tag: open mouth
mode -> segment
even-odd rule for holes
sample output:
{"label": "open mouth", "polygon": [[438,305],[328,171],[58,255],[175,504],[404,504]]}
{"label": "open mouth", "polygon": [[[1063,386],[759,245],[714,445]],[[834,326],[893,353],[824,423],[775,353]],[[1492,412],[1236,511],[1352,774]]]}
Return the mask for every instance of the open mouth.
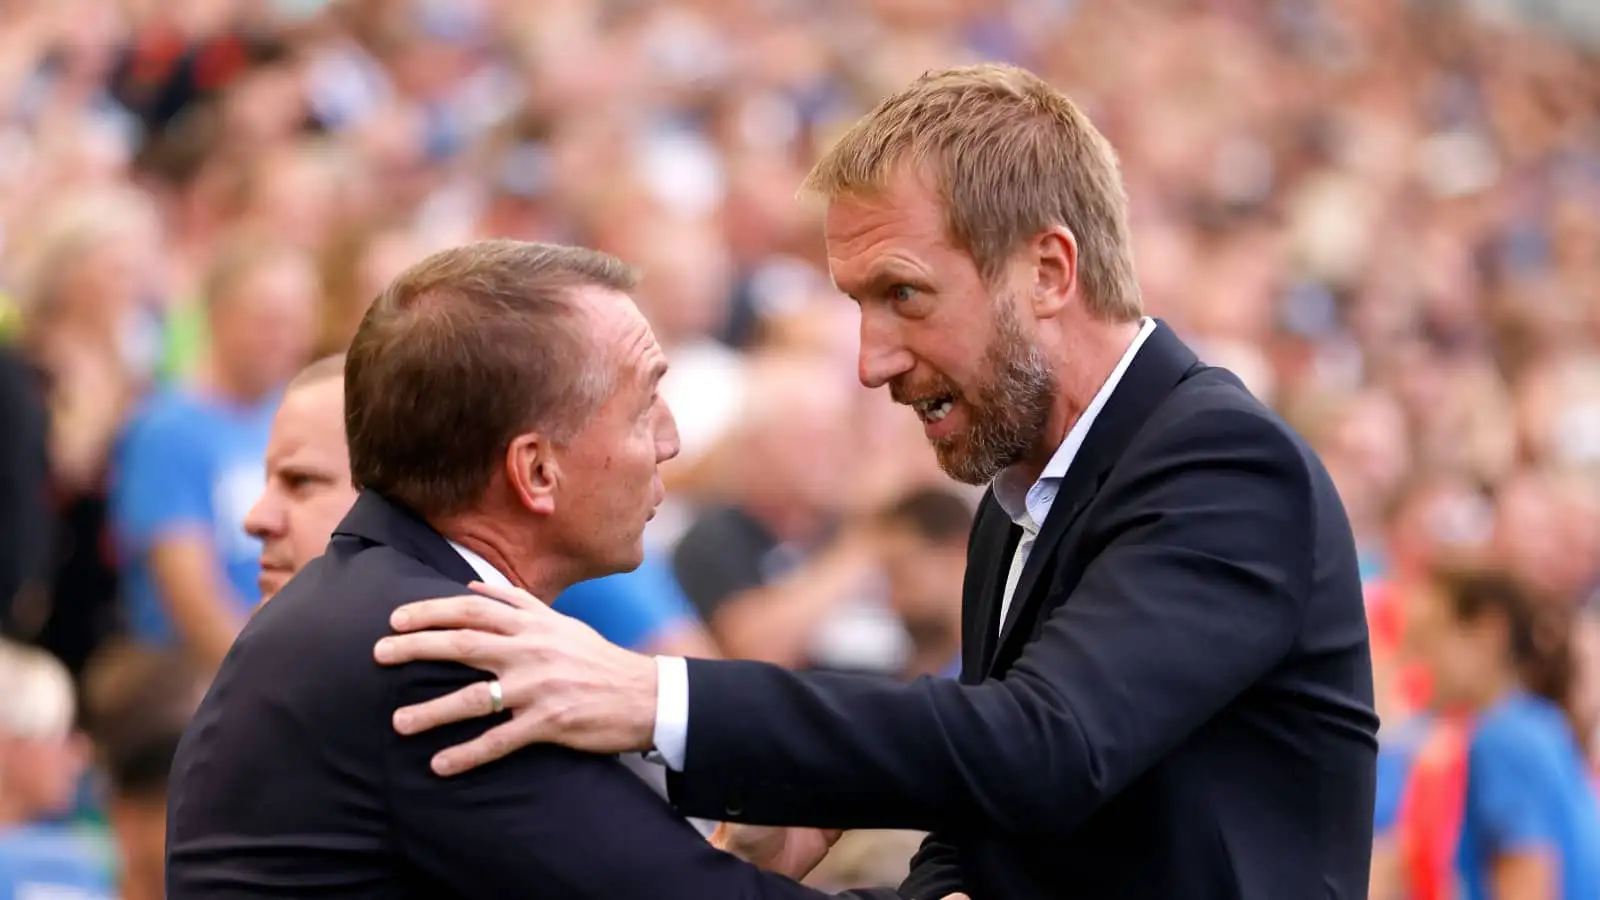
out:
{"label": "open mouth", "polygon": [[950,413],[954,406],[955,398],[950,395],[940,395],[923,400],[914,401],[911,405],[921,419],[926,423],[932,424],[941,421]]}

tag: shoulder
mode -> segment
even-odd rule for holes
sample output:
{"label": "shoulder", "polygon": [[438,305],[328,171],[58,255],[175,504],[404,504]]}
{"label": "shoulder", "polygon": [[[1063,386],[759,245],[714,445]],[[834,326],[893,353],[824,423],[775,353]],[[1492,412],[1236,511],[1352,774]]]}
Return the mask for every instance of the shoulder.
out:
{"label": "shoulder", "polygon": [[1178,384],[1157,408],[1140,434],[1141,438],[1159,443],[1181,440],[1205,439],[1222,444],[1250,444],[1297,457],[1309,452],[1303,440],[1278,414],[1255,398],[1232,373],[1220,368],[1205,368]]}
{"label": "shoulder", "polygon": [[1518,695],[1497,706],[1482,718],[1474,732],[1471,748],[1475,761],[1481,760],[1489,764],[1502,763],[1527,766],[1560,753],[1573,741],[1562,710],[1543,698],[1530,695]]}
{"label": "shoulder", "polygon": [[207,431],[203,423],[208,416],[202,404],[187,391],[177,388],[162,388],[144,399],[131,413],[126,428],[127,439],[131,442],[165,439],[174,436],[204,435]]}

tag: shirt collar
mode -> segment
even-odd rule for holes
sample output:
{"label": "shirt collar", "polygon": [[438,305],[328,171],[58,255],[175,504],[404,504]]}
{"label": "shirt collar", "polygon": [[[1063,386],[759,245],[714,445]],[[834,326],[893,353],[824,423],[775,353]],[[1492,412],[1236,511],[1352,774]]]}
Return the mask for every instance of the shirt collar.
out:
{"label": "shirt collar", "polygon": [[452,540],[448,543],[468,564],[474,571],[481,582],[487,585],[510,588],[516,587],[510,580],[486,560],[473,551]]}
{"label": "shirt collar", "polygon": [[1016,484],[1012,469],[1002,471],[993,482],[994,494],[1001,507],[1015,523],[1031,534],[1037,533],[1048,514],[1060,483],[1083,444],[1095,420],[1124,376],[1132,361],[1157,325],[1153,318],[1144,317],[1140,330],[1089,404],[1074,424],[1035,482],[1025,489]]}

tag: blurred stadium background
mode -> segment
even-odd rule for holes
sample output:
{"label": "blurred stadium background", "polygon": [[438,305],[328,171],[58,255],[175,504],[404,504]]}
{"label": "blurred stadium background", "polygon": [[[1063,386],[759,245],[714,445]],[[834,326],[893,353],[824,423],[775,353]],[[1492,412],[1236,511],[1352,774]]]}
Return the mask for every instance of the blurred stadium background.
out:
{"label": "blurred stadium background", "polygon": [[[163,764],[215,651],[175,636],[140,550],[178,496],[199,496],[212,515],[221,608],[240,621],[252,603],[254,546],[238,525],[259,487],[264,428],[255,411],[204,410],[151,424],[148,398],[225,381],[271,393],[304,362],[342,348],[379,285],[429,250],[487,235],[581,243],[614,252],[645,271],[638,299],[675,363],[668,392],[685,448],[668,472],[672,503],[653,525],[648,566],[564,601],[621,640],[645,650],[710,640],[721,654],[908,677],[947,670],[971,493],[942,479],[913,417],[854,383],[855,310],[829,289],[817,210],[795,197],[810,160],[858,115],[924,70],[978,60],[1010,60],[1048,76],[1086,109],[1122,154],[1146,303],[1215,363],[1232,368],[1314,442],[1336,477],[1365,555],[1381,709],[1390,724],[1427,705],[1430,671],[1407,652],[1407,609],[1437,564],[1466,559],[1499,567],[1528,585],[1572,654],[1570,712],[1591,749],[1600,717],[1600,151],[1600,2],[1578,0],[128,0],[8,0],[0,5],[0,614],[9,641],[0,657],[0,867],[40,850],[40,822],[84,838],[127,900],[159,899]],[[913,835],[847,838],[818,879],[895,881]],[[194,445],[221,446],[239,463],[210,471],[177,463]],[[160,429],[156,464],[130,462],[130,434]]]}

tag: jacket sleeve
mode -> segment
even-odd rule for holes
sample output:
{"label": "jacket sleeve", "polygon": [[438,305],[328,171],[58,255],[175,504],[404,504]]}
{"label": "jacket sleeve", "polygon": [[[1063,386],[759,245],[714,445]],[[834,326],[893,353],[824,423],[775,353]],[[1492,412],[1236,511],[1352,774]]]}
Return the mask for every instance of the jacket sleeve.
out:
{"label": "jacket sleeve", "polygon": [[[405,738],[392,733],[385,762],[397,846],[420,872],[463,898],[556,897],[585,900],[821,900],[828,895],[762,870],[714,848],[645,783],[614,758],[585,754],[550,745],[533,746],[492,764],[448,779],[435,775],[428,766],[434,753],[475,736],[486,725],[480,719]],[[459,665],[417,663],[396,668],[396,706],[441,696],[484,676]],[[503,715],[490,720],[493,725],[507,720]]]}
{"label": "jacket sleeve", "polygon": [[689,661],[689,721],[685,770],[670,779],[672,799],[687,814],[728,820],[850,828],[897,828],[939,832],[978,828],[1037,837],[1064,836],[1288,655],[1299,629],[1308,588],[1313,510],[1309,469],[1289,435],[1268,419],[1249,412],[1212,409],[1168,427],[1102,488],[1093,538],[1101,547],[1069,595],[1046,600],[1052,612],[1005,678],[971,685],[925,678],[908,685],[827,673],[796,674],[751,661]]}

